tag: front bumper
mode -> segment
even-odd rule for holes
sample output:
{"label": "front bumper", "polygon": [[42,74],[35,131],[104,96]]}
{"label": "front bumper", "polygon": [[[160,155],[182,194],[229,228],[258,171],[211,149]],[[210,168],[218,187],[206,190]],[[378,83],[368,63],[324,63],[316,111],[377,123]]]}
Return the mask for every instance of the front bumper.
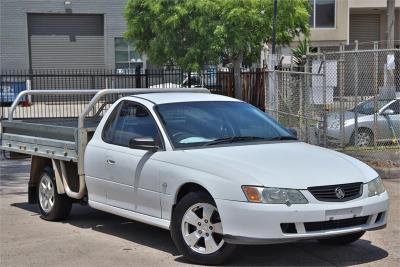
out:
{"label": "front bumper", "polygon": [[[216,199],[217,207],[221,218],[225,241],[229,243],[242,244],[266,244],[291,242],[303,239],[315,239],[361,231],[374,230],[386,227],[388,206],[389,201],[387,191],[378,196],[368,197],[364,195],[357,199],[345,202],[321,202],[316,200],[306,204],[294,204],[290,206],[275,204],[264,204],[234,201]],[[365,217],[365,221],[356,225],[350,223],[354,218],[356,222]],[[314,222],[321,226],[318,230],[309,227]],[[290,231],[281,227],[289,224],[292,226]],[[306,191],[304,193],[308,199],[312,195]],[[347,223],[337,224],[338,221]],[[332,225],[339,225],[332,228]]]}
{"label": "front bumper", "polygon": [[[352,130],[345,126],[343,133],[342,132],[339,128],[330,128],[328,127],[326,131],[326,138],[328,143],[335,145],[337,145],[341,144],[342,136],[344,133],[343,140],[343,141],[345,145],[350,143],[351,136],[352,132]],[[317,139],[322,140],[324,137],[324,132],[322,128],[321,129],[318,125],[314,127],[314,132]]]}

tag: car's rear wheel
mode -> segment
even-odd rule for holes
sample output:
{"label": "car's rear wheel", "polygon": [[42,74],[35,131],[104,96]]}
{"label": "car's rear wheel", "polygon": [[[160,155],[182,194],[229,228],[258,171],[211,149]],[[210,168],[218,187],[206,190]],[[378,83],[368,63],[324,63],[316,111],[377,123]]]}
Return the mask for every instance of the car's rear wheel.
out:
{"label": "car's rear wheel", "polygon": [[223,235],[222,225],[217,208],[212,198],[207,194],[203,192],[191,192],[182,198],[176,206],[172,217],[171,228],[171,236],[179,251],[189,260],[195,263],[201,264],[214,265],[220,264],[226,260],[234,251],[235,245],[224,242]]}
{"label": "car's rear wheel", "polygon": [[[364,147],[371,146],[373,143],[373,135],[372,131],[365,129],[359,129],[358,131],[353,133],[351,137],[351,144],[360,147]],[[357,142],[355,137],[357,134]]]}
{"label": "car's rear wheel", "polygon": [[349,234],[332,237],[328,238],[320,239],[318,241],[323,244],[332,245],[346,245],[354,242],[358,240],[364,235],[365,231],[362,231],[358,232]]}
{"label": "car's rear wheel", "polygon": [[45,167],[42,173],[37,186],[37,201],[39,208],[41,216],[43,219],[51,221],[56,221],[65,219],[69,215],[72,206],[72,202],[70,198],[65,194],[58,194],[53,171],[50,167]]}

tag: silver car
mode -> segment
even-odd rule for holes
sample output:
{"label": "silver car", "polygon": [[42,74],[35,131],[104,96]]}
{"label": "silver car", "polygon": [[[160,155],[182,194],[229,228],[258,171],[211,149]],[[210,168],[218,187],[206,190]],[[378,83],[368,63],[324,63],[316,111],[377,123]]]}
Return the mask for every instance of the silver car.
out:
{"label": "silver car", "polygon": [[[329,113],[327,117],[327,128],[326,132],[327,142],[331,144],[341,144],[342,140],[344,145],[370,146],[374,143],[374,137],[378,143],[399,142],[400,134],[400,96],[396,94],[396,98],[392,99],[377,99],[378,112],[375,112],[375,97],[362,102],[352,109],[344,112],[344,129],[340,130],[340,112],[335,112]],[[315,133],[321,137],[323,132],[322,123],[319,123]],[[357,135],[355,129],[355,114],[357,113],[358,128]],[[374,119],[376,113],[376,125],[374,125]]]}

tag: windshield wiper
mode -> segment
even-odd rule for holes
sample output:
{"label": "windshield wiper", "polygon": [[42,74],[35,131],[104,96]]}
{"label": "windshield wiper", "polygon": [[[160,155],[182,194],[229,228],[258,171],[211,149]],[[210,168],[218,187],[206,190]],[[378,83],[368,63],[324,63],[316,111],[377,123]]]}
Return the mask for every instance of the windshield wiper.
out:
{"label": "windshield wiper", "polygon": [[219,138],[212,141],[208,142],[203,145],[204,146],[214,145],[224,143],[230,143],[244,141],[261,140],[265,140],[265,138],[253,136],[230,136],[232,137]]}
{"label": "windshield wiper", "polygon": [[299,139],[293,136],[279,136],[275,137],[266,139],[269,141],[274,141],[289,140],[297,140]]}

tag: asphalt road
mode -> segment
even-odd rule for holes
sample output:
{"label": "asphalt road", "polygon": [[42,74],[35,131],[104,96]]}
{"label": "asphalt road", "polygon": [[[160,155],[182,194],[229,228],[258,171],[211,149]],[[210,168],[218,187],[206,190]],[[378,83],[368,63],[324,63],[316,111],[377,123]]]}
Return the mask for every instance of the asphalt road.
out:
{"label": "asphalt road", "polygon": [[[28,160],[1,160],[0,168],[0,266],[155,266],[164,266],[187,265],[186,261],[175,248],[168,231],[132,221],[92,209],[87,206],[75,205],[69,218],[63,222],[48,222],[39,218],[37,206],[27,204],[27,183],[30,164]],[[391,197],[391,203],[388,227],[384,230],[369,232],[359,241],[349,246],[339,247],[324,246],[314,241],[307,241],[290,244],[255,246],[240,246],[234,256],[226,265],[277,266],[347,266],[351,265],[370,266],[400,266],[400,179],[383,181]]]}

